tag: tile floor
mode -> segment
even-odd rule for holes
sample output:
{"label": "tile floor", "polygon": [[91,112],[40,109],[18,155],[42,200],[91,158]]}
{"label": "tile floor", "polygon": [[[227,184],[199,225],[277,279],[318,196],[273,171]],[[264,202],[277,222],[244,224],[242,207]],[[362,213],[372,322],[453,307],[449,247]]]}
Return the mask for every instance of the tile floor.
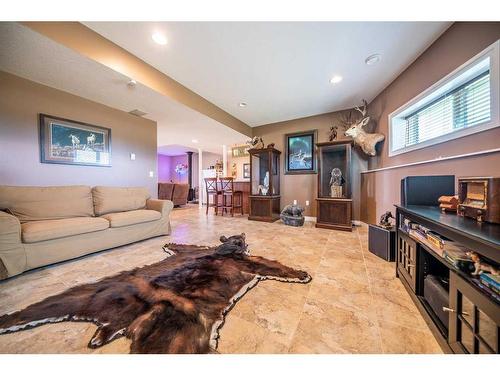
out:
{"label": "tile floor", "polygon": [[[280,221],[272,224],[250,221],[245,217],[233,217],[207,216],[195,206],[173,210],[172,217],[172,236],[152,239],[30,272],[0,283],[0,314],[14,311],[80,283],[91,282],[120,271],[155,262],[165,257],[160,247],[167,242],[202,244],[217,244],[219,236],[245,232],[251,253],[278,260],[284,264],[308,271],[314,279],[308,284],[291,284],[268,280],[262,282],[244,296],[229,314],[221,331],[218,349],[220,353],[443,353],[400,281],[394,277],[394,263],[385,262],[367,251],[367,226],[358,227],[352,233],[317,229],[309,221],[301,228],[285,226]],[[88,349],[86,345],[96,328],[90,323],[71,323],[65,322],[0,336],[0,353],[128,353],[130,342],[125,338],[121,338],[97,350]]]}

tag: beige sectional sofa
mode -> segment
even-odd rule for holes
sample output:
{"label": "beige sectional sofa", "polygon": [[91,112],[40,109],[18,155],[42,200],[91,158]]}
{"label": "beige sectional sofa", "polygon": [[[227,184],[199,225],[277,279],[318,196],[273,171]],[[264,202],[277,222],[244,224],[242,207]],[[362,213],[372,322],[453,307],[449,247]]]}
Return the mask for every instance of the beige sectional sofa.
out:
{"label": "beige sectional sofa", "polygon": [[173,207],[172,201],[151,199],[148,189],[142,188],[126,188],[97,186],[93,188],[86,186],[62,186],[50,187],[0,186],[0,279],[8,278],[28,270],[81,256],[87,254],[119,246],[157,236],[170,234],[170,226],[169,215]]}

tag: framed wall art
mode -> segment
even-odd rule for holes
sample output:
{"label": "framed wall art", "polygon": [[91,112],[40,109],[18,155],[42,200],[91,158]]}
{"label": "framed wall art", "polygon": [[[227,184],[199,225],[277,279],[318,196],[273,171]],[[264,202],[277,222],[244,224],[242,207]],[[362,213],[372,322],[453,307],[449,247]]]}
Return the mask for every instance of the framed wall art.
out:
{"label": "framed wall art", "polygon": [[244,165],[243,163],[243,178],[248,179],[246,178],[250,178],[250,165],[249,163],[245,163]]}
{"label": "framed wall art", "polygon": [[44,114],[39,114],[40,153],[41,163],[49,163],[79,165],[90,166],[111,166],[111,129],[76,121],[52,116]]}
{"label": "framed wall art", "polygon": [[232,147],[232,157],[236,158],[241,157],[247,157],[249,156],[248,149],[251,147],[248,145],[241,145],[243,146],[238,146]]}
{"label": "framed wall art", "polygon": [[317,137],[317,130],[311,130],[302,132],[287,134],[285,136],[285,174],[305,174],[316,173],[316,164],[315,145]]}

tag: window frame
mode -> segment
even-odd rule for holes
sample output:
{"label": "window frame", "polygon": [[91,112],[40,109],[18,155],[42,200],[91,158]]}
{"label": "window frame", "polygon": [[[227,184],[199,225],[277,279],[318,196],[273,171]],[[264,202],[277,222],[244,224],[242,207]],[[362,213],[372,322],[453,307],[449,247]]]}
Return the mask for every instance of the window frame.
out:
{"label": "window frame", "polygon": [[[388,156],[391,157],[432,146],[441,143],[460,138],[495,128],[500,127],[499,114],[500,100],[499,102],[500,82],[500,39],[495,42],[456,69],[412,99],[388,115],[388,131],[389,143]],[[394,127],[402,124],[410,113],[414,113],[446,93],[451,92],[464,83],[460,83],[455,85],[432,99],[427,98],[434,96],[436,92],[448,85],[466,72],[479,62],[489,57],[490,61],[489,69],[490,71],[490,120],[481,124],[461,129],[409,146],[394,150],[393,143]]]}

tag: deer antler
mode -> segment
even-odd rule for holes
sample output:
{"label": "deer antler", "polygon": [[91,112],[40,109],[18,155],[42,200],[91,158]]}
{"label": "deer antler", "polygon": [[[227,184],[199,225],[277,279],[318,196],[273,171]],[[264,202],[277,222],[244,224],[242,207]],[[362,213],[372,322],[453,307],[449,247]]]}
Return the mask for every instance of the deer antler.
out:
{"label": "deer antler", "polygon": [[355,111],[356,110],[361,113],[363,118],[366,116],[367,110],[367,104],[366,100],[363,99],[363,104],[361,109],[359,106],[355,107]]}
{"label": "deer antler", "polygon": [[339,121],[343,126],[344,128],[348,128],[353,124],[352,115],[352,111],[350,111],[347,113],[342,115]]}

